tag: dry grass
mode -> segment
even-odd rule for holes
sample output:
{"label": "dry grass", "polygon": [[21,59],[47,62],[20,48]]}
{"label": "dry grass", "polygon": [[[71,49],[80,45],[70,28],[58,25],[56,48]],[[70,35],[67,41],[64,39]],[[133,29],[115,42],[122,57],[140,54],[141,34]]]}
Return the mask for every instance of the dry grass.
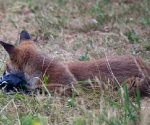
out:
{"label": "dry grass", "polygon": [[[60,61],[92,60],[104,57],[106,52],[107,55],[116,55],[131,54],[139,57],[143,59],[146,64],[150,59],[150,35],[149,37],[150,29],[150,0],[132,0],[131,3],[126,3],[122,0],[97,0],[93,1],[89,0],[53,0],[53,2],[48,0],[27,0],[23,1],[11,0],[7,1],[0,1],[0,39],[10,43],[17,44],[17,40],[20,32],[24,28],[30,32],[33,37],[39,37],[40,39],[37,43],[40,49],[50,57]],[[113,92],[111,89],[103,91],[99,93],[95,92],[88,94],[83,93],[81,96],[75,98],[54,96],[49,97],[40,95],[32,96],[21,94],[7,95],[0,91],[0,124],[5,124],[16,125],[20,124],[27,125],[35,124],[40,121],[44,124],[66,124],[73,125],[71,124],[81,125],[88,124],[115,125],[144,124],[142,125],[150,124],[148,110],[149,112],[149,98],[145,99],[142,99],[142,119],[137,104],[136,100],[132,100],[136,108],[130,110],[134,113],[131,115],[125,107],[130,107],[130,104],[126,104],[121,96],[123,95],[117,92]],[[7,55],[1,46],[1,55],[0,62],[1,74],[4,65],[4,61]],[[73,107],[67,104],[69,99],[73,99],[75,103]]]}

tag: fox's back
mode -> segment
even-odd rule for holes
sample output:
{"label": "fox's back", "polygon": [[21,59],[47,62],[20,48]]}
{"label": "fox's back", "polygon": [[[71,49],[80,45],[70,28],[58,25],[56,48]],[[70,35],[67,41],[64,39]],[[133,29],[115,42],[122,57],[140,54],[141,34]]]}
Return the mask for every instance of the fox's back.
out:
{"label": "fox's back", "polygon": [[141,77],[139,78],[145,77],[142,75],[146,75],[150,73],[149,69],[147,68],[141,60],[130,55],[126,55],[122,56],[113,56],[105,57],[101,59],[93,61],[75,62],[68,63],[68,66],[73,75],[79,80],[90,79],[96,78],[95,77],[95,76],[101,79],[106,79],[113,80],[115,76],[119,82],[123,82],[126,79],[132,77]]}

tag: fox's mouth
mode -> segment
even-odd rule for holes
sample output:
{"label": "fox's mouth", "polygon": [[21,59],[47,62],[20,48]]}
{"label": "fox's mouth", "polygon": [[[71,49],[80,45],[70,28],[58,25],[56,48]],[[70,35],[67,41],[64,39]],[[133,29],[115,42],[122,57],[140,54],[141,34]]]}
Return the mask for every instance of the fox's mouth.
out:
{"label": "fox's mouth", "polygon": [[16,74],[12,74],[6,71],[5,70],[1,78],[0,83],[0,89],[4,89],[8,92],[13,91],[18,91],[23,90],[24,91],[25,90],[26,92],[26,85],[27,83],[24,79],[24,75],[23,74],[25,73],[21,72],[20,72]]}
{"label": "fox's mouth", "polygon": [[[6,90],[6,92],[14,91],[17,92],[23,92],[27,94],[32,91],[35,90],[39,89],[38,90],[40,89],[38,88],[36,88],[35,85],[36,84],[38,80],[37,77],[30,78],[28,74],[20,70],[16,70],[18,71],[13,72],[15,71],[8,72],[10,71],[4,71],[4,72],[0,79],[0,89],[2,89]],[[33,88],[35,89],[30,89]],[[38,74],[37,76],[39,76]]]}

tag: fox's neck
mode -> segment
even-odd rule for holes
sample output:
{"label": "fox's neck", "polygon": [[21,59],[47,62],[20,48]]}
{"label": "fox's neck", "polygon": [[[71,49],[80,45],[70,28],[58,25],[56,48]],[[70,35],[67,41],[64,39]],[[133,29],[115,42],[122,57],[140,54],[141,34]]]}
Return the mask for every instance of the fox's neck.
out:
{"label": "fox's neck", "polygon": [[49,71],[52,67],[52,69],[57,67],[59,63],[60,62],[55,61],[54,59],[50,59],[50,58],[42,54],[38,54],[38,55],[34,57],[34,62],[31,58],[30,62],[33,63],[34,67],[35,65],[36,70],[41,70],[39,71],[45,72],[45,70],[49,69]]}

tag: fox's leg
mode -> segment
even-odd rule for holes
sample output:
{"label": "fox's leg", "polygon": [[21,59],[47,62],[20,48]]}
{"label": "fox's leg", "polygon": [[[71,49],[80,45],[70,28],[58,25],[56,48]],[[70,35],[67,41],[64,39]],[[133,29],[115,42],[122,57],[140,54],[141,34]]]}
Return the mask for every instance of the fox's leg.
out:
{"label": "fox's leg", "polygon": [[126,82],[128,89],[130,95],[136,94],[135,93],[138,88],[139,90],[142,96],[143,95],[150,95],[149,91],[150,93],[150,79],[146,77],[144,78],[134,77],[130,77],[132,78],[128,78],[126,81]]}
{"label": "fox's leg", "polygon": [[134,94],[139,87],[140,83],[143,82],[143,79],[142,79],[138,77],[130,77],[132,78],[128,78],[126,81],[126,84],[128,88],[129,94],[132,95]]}

